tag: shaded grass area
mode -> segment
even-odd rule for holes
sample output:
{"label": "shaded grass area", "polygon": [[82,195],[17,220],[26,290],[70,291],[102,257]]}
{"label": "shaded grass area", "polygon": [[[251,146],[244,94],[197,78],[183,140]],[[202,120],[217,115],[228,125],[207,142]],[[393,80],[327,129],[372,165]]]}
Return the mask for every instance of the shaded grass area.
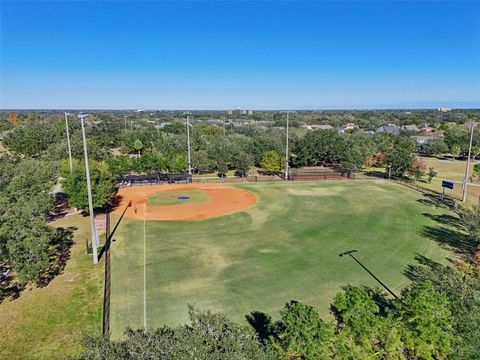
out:
{"label": "shaded grass area", "polygon": [[55,277],[45,286],[41,288],[26,288],[16,300],[6,300],[0,304],[0,359],[63,359],[68,356],[78,354],[81,349],[80,340],[85,335],[101,335],[102,296],[103,292],[103,264],[93,267],[91,255],[85,255],[85,240],[89,233],[88,218],[77,215],[73,215],[57,221],[51,225],[61,227],[72,227],[76,229],[74,233],[74,243],[71,248],[70,257],[61,274]]}
{"label": "shaded grass area", "polygon": [[[435,226],[436,222],[431,216],[445,216],[449,210],[420,201],[422,194],[396,184],[368,180],[343,182],[336,181],[256,184],[252,183],[236,185],[257,194],[258,204],[247,211],[224,217],[197,221],[146,222],[147,327],[154,328],[164,324],[175,325],[187,321],[187,303],[225,313],[237,321],[245,321],[245,316],[253,311],[276,314],[285,303],[293,299],[317,306],[323,316],[327,316],[333,296],[346,284],[376,286],[376,282],[352,260],[338,255],[343,251],[355,249],[357,258],[393,290],[397,292],[409,282],[402,273],[407,265],[413,263],[417,253],[442,262],[448,252],[424,234],[426,228]],[[120,226],[112,247],[112,330],[114,338],[120,336],[126,327],[143,328],[143,221],[125,219]]]}
{"label": "shaded grass area", "polygon": [[[185,190],[175,189],[177,190],[159,192],[149,196],[148,201],[148,205],[152,206],[173,205],[189,203],[209,202],[209,197],[207,192],[203,190]],[[183,199],[179,198],[181,197],[186,197]]]}

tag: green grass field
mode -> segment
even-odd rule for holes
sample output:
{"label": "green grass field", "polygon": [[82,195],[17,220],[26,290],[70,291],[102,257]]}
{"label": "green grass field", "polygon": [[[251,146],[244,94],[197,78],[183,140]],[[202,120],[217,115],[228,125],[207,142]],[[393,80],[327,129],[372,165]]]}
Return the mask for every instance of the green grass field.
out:
{"label": "green grass field", "polygon": [[112,336],[121,336],[126,327],[142,328],[144,312],[144,224],[145,230],[147,328],[155,328],[163,324],[176,325],[187,321],[187,303],[225,313],[238,321],[244,321],[245,315],[255,310],[265,312],[275,317],[286,302],[293,299],[317,306],[323,316],[329,316],[329,306],[335,293],[347,284],[377,286],[374,280],[350,258],[338,256],[342,251],[358,249],[357,258],[396,292],[408,283],[402,272],[408,264],[413,264],[417,253],[442,262],[448,253],[433,240],[422,237],[423,226],[439,226],[429,215],[437,215],[446,211],[427,204],[420,193],[397,184],[381,181],[359,180],[355,181],[338,181],[282,183],[244,183],[238,186],[257,194],[258,202],[252,209],[229,216],[196,221],[143,221],[124,219],[114,235],[115,241],[112,246],[112,291],[111,318]]}
{"label": "green grass field", "polygon": [[[168,192],[159,192],[149,197],[148,201],[148,205],[155,206],[169,205],[173,205],[189,203],[209,202],[209,197],[206,191],[199,189],[196,190],[179,190]],[[190,199],[179,199],[179,197],[187,197]]]}

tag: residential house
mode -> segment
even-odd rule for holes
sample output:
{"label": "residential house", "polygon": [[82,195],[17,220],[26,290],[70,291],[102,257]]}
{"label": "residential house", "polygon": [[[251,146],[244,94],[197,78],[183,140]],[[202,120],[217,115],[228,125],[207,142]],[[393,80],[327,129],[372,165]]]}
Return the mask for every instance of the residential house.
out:
{"label": "residential house", "polygon": [[397,125],[393,124],[387,124],[382,126],[376,131],[382,133],[386,133],[394,135],[399,135],[400,131],[399,127]]}

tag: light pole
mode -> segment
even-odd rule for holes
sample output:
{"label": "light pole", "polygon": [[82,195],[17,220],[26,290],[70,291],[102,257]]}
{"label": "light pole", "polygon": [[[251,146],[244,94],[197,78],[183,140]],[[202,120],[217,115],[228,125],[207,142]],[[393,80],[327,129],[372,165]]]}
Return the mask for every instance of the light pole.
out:
{"label": "light pole", "polygon": [[87,186],[87,191],[89,208],[89,212],[91,232],[92,240],[93,260],[94,264],[98,264],[98,252],[97,254],[98,239],[96,234],[96,230],[94,220],[94,216],[93,205],[90,180],[89,167],[87,147],[86,140],[84,123],[84,119],[90,115],[86,114],[80,114],[76,116],[78,116],[81,120],[82,134],[83,138],[84,154],[85,166]]}
{"label": "light pole", "polygon": [[188,172],[190,176],[192,174],[191,167],[191,151],[190,142],[189,127],[190,129],[189,118],[187,114],[187,120],[186,124],[187,132],[187,146],[188,164]]}
{"label": "light pole", "polygon": [[462,197],[462,202],[466,202],[467,194],[467,188],[469,172],[470,160],[473,137],[473,135],[474,129],[476,125],[472,120],[469,124],[470,130],[470,138],[468,155],[466,168],[465,173],[464,183]]}
{"label": "light pole", "polygon": [[285,173],[285,180],[288,181],[289,167],[289,113],[287,110],[286,127],[286,154]]}
{"label": "light pole", "polygon": [[72,157],[70,140],[69,131],[68,120],[68,116],[71,115],[67,112],[65,112],[66,133],[67,137],[67,142],[69,158],[69,162],[70,172],[74,171],[73,170]]}

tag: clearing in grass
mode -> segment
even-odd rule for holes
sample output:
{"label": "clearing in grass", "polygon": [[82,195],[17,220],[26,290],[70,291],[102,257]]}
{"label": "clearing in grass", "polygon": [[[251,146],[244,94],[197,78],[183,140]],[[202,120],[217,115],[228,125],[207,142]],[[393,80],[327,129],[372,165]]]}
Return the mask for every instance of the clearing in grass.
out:
{"label": "clearing in grass", "polygon": [[253,311],[262,311],[274,316],[289,300],[298,300],[318,307],[324,317],[334,296],[346,284],[378,287],[376,282],[351,259],[338,256],[344,251],[357,250],[356,257],[396,293],[408,283],[403,273],[406,266],[415,262],[415,256],[419,254],[441,262],[447,253],[434,240],[423,236],[425,228],[439,226],[434,218],[449,211],[435,206],[418,192],[393,183],[364,180],[358,181],[342,181],[270,183],[244,183],[231,187],[253,193],[257,201],[253,207],[225,216],[193,221],[145,221],[125,217],[116,232],[112,246],[112,275],[111,326],[113,338],[121,336],[127,327],[143,328],[145,309],[148,329],[187,322],[187,304],[226,313],[237,321],[245,321],[245,316]]}

